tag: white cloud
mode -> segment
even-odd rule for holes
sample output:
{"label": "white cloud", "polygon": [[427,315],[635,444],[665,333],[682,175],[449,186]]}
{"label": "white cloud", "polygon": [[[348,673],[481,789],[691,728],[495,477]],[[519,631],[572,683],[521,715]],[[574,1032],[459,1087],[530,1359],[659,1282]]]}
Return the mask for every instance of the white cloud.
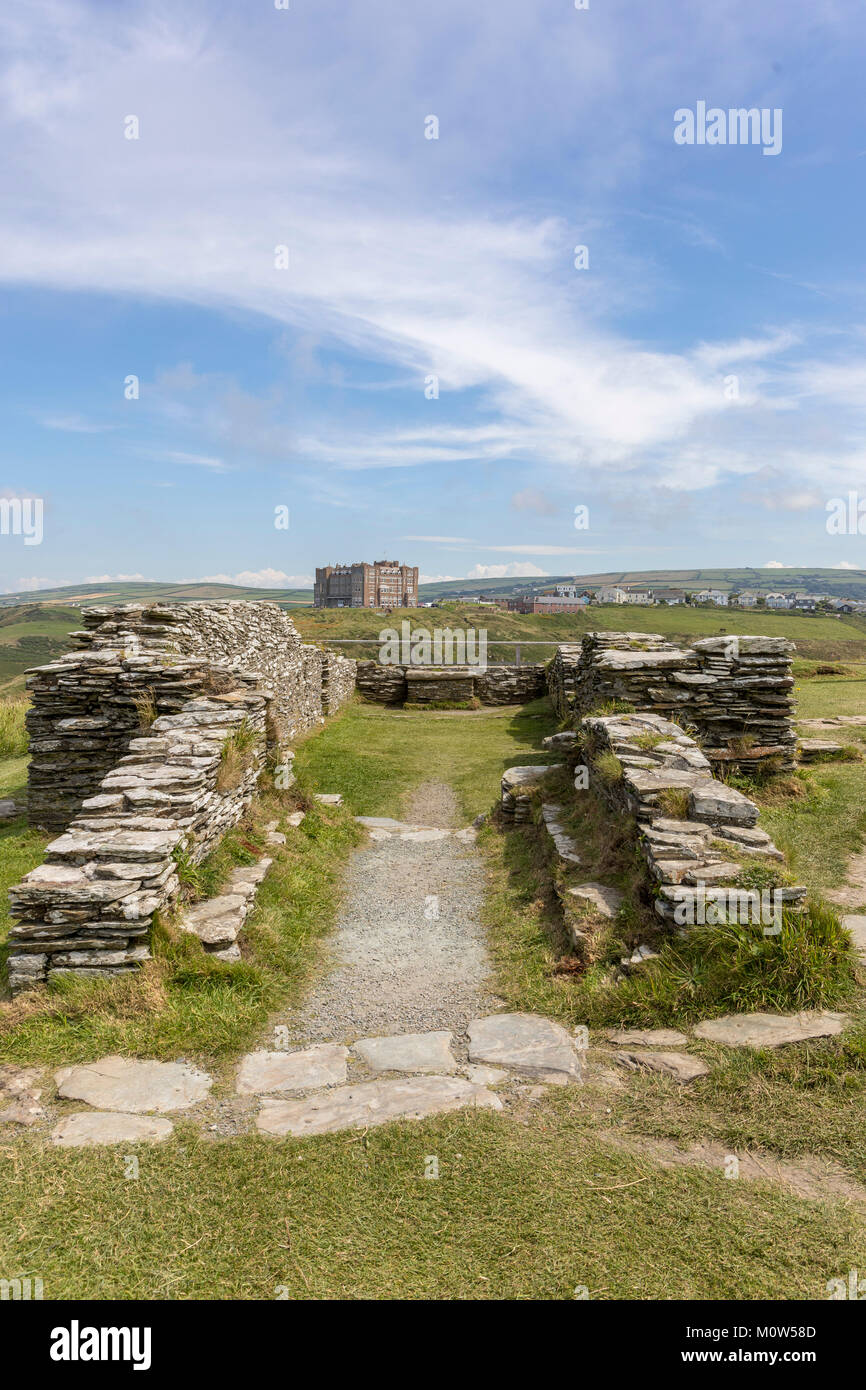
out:
{"label": "white cloud", "polygon": [[419,574],[419,584],[428,584],[457,581],[461,578],[460,576],[444,575],[431,575]]}
{"label": "white cloud", "polygon": [[233,575],[223,573],[204,576],[200,580],[183,581],[191,583],[218,583],[257,588],[313,588],[314,580],[312,575],[289,575],[282,571],[271,568],[266,568],[259,571],[243,571]]}
{"label": "white cloud", "polygon": [[782,569],[789,568],[791,567],[777,561],[769,561],[764,564],[763,568],[776,569]]}
{"label": "white cloud", "polygon": [[79,582],[85,584],[131,582],[153,582],[146,580],[143,574],[137,573],[135,574],[107,574],[87,576]]}
{"label": "white cloud", "polygon": [[840,570],[861,571],[863,567],[852,562],[846,561],[840,561],[830,568]]}
{"label": "white cloud", "polygon": [[31,576],[18,579],[12,588],[6,589],[2,592],[9,594],[23,593],[45,589],[51,589],[64,586],[68,581],[42,577]]}
{"label": "white cloud", "polygon": [[477,564],[467,574],[466,579],[498,578],[513,577],[547,577],[547,572],[530,563],[522,562],[513,562],[505,565],[487,565]]}

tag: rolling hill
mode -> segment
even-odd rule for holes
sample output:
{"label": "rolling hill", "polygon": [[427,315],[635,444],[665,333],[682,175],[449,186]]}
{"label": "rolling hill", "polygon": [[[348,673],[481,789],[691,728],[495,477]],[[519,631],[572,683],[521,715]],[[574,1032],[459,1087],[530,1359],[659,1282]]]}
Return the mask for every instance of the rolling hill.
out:
{"label": "rolling hill", "polygon": [[[630,584],[687,589],[718,588],[726,591],[749,589],[764,593],[801,591],[828,596],[866,598],[866,571],[800,567],[784,569],[746,568],[616,571],[578,575],[443,581],[419,585],[420,597],[425,600],[451,596],[473,596],[504,597],[544,591],[559,583],[575,581],[590,588],[611,584]],[[128,602],[246,599],[270,599],[287,608],[312,605],[312,590],[250,588],[225,584],[181,584],[169,582],[124,582],[61,587],[1,596],[0,608],[25,604],[82,606]]]}

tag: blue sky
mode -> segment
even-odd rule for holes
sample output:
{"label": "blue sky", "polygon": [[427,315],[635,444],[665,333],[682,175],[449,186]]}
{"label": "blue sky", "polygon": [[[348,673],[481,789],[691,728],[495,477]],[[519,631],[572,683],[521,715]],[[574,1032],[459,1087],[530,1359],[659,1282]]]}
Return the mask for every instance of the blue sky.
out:
{"label": "blue sky", "polygon": [[[316,564],[388,556],[419,565],[424,578],[738,565],[866,566],[863,536],[827,534],[827,502],[865,486],[863,429],[866,401],[864,10],[847,2],[635,5],[634,0],[496,0],[291,0],[288,11],[267,4],[5,1],[2,11],[0,278],[3,432],[0,496],[44,499],[43,543],[0,534],[0,592],[118,576],[177,581],[216,577],[265,586],[310,584]],[[697,106],[781,110],[782,149],[674,143],[675,112]],[[589,507],[589,529],[574,530],[574,506]],[[289,530],[274,528],[277,506],[290,507]],[[138,400],[123,398],[129,375],[140,379]],[[128,116],[138,117],[138,140],[124,138]],[[575,268],[575,246],[588,247],[588,267]],[[435,114],[439,139],[424,138]]]}

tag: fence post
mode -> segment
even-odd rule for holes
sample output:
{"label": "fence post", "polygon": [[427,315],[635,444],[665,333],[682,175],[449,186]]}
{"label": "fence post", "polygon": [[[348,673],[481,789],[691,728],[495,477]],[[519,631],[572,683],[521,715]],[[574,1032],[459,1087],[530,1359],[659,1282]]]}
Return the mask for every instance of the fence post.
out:
{"label": "fence post", "polygon": [[521,647],[520,643],[515,643],[515,663],[518,668],[521,664]]}

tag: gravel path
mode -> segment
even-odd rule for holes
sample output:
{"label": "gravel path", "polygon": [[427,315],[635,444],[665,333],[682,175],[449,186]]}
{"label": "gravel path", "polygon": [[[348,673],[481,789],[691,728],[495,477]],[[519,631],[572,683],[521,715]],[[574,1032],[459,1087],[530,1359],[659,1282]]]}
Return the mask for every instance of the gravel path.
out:
{"label": "gravel path", "polygon": [[[354,854],[347,872],[345,897],[332,942],[333,966],[315,987],[302,1008],[288,1020],[297,1040],[347,1042],[366,1035],[387,1035],[447,1028],[461,1034],[472,1017],[492,1011],[491,995],[483,988],[490,966],[480,920],[485,875],[476,849],[450,835],[434,841],[406,841],[395,835],[377,839]],[[452,827],[459,824],[454,790],[442,783],[428,783],[416,789],[405,808],[405,819],[415,825]]]}

